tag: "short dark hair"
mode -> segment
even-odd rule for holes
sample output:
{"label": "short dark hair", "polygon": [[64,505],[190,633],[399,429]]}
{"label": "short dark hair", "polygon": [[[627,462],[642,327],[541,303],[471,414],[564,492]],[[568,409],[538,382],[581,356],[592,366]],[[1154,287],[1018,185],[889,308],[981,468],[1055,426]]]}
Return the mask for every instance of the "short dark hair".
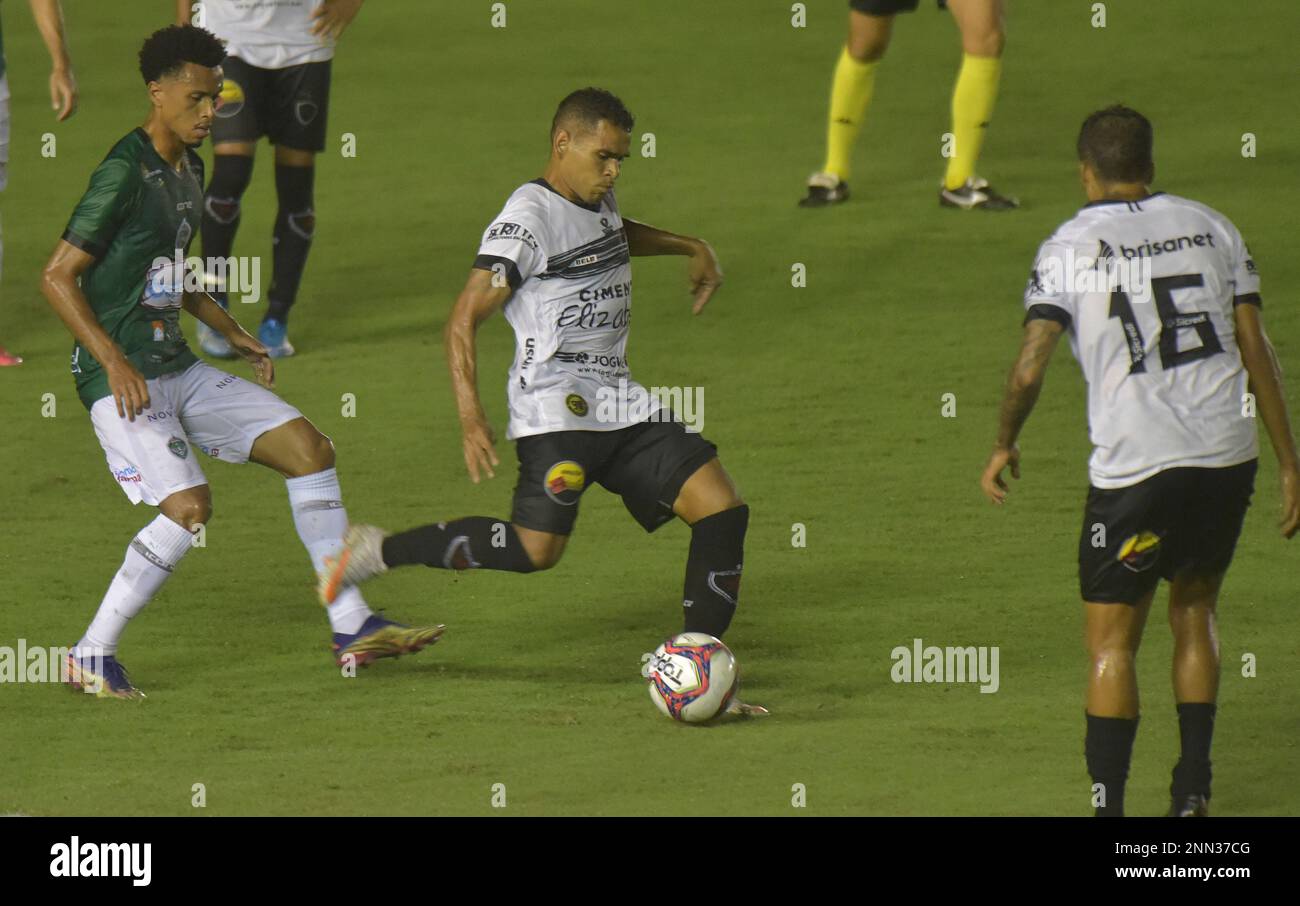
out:
{"label": "short dark hair", "polygon": [[1150,183],[1154,180],[1153,131],[1150,121],[1140,113],[1123,105],[1114,105],[1090,114],[1082,124],[1077,141],[1078,160],[1088,163],[1101,179],[1109,182]]}
{"label": "short dark hair", "polygon": [[146,84],[180,72],[186,63],[193,63],[211,68],[219,65],[226,55],[224,42],[208,31],[200,27],[172,25],[156,31],[146,39],[139,53],[139,69]]}
{"label": "short dark hair", "polygon": [[588,87],[570,93],[560,102],[552,122],[551,132],[552,136],[567,123],[576,123],[585,131],[594,130],[602,119],[630,134],[634,124],[634,117],[619,98],[610,92],[600,88]]}

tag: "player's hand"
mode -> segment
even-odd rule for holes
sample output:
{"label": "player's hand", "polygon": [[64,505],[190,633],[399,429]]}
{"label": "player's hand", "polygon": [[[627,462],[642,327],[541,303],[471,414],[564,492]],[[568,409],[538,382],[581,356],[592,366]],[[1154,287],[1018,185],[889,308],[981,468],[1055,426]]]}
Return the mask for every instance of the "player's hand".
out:
{"label": "player's hand", "polygon": [[1300,467],[1292,466],[1281,470],[1280,477],[1282,508],[1282,514],[1279,525],[1283,536],[1288,539],[1292,538],[1300,527]]}
{"label": "player's hand", "polygon": [[232,336],[227,337],[230,347],[249,362],[260,385],[268,389],[274,389],[274,365],[265,346],[242,329]]}
{"label": "player's hand", "polygon": [[311,14],[315,21],[310,30],[312,34],[327,40],[337,40],[359,12],[363,0],[323,0],[320,6]]}
{"label": "player's hand", "polygon": [[1017,444],[1010,447],[995,447],[981,477],[981,488],[992,503],[1001,505],[1009,494],[1009,488],[1002,476],[1003,469],[1009,468],[1012,478],[1019,480],[1020,474],[1019,469],[1020,453]]}
{"label": "player's hand", "polygon": [[688,270],[688,278],[691,292],[695,300],[692,311],[693,315],[699,315],[713,294],[722,284],[723,274],[713,249],[704,240],[698,240],[697,249],[690,259]]}
{"label": "player's hand", "polygon": [[500,464],[494,449],[495,435],[483,416],[473,418],[462,420],[463,446],[466,465],[472,481],[476,484],[480,482],[480,469],[490,478],[496,477],[492,467]]}
{"label": "player's hand", "polygon": [[49,81],[49,86],[52,109],[57,111],[57,121],[61,122],[67,119],[75,112],[79,97],[75,77],[70,69],[55,68],[51,73]]}
{"label": "player's hand", "polygon": [[111,394],[115,401],[119,417],[124,417],[133,422],[136,416],[150,407],[150,399],[146,381],[137,369],[123,356],[120,355],[104,364]]}

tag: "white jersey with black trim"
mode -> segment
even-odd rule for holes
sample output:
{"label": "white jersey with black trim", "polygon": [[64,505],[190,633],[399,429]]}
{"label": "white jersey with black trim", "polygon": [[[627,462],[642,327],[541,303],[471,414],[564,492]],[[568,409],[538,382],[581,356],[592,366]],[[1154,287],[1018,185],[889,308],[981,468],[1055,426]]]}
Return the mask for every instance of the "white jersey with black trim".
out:
{"label": "white jersey with black trim", "polygon": [[202,26],[227,42],[227,53],[257,67],[267,69],[281,69],[302,64],[331,60],[334,54],[334,41],[313,35],[310,30],[315,22],[311,14],[322,5],[323,0],[202,0],[202,22]]}
{"label": "white jersey with black trim", "polygon": [[1094,448],[1089,464],[1091,484],[1099,488],[1128,487],[1166,469],[1178,467],[1227,467],[1258,456],[1257,430],[1246,399],[1247,377],[1235,338],[1234,307],[1239,304],[1260,304],[1258,272],[1240,233],[1227,218],[1203,204],[1159,192],[1137,202],[1108,201],[1089,204],[1041,245],[1025,294],[1026,320],[1045,317],[1067,325],[1071,346],[1087,381],[1090,437]]}
{"label": "white jersey with black trim", "polygon": [[516,355],[508,376],[509,439],[566,430],[611,431],[644,421],[660,407],[642,386],[631,379],[627,359],[627,343],[631,312],[632,290],[629,248],[613,190],[596,205],[582,205],[566,199],[541,178],[518,187],[483,235],[474,267],[498,273],[514,290],[503,311],[516,336]]}

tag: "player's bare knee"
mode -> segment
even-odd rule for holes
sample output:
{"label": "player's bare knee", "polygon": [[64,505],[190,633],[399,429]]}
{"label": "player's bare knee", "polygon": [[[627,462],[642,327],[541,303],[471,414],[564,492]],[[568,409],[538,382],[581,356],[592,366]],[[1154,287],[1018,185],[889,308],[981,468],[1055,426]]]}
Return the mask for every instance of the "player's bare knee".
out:
{"label": "player's bare knee", "polygon": [[307,474],[323,471],[334,467],[336,460],[335,449],[331,439],[313,428],[313,434],[307,442],[305,454],[309,468]]}
{"label": "player's bare knee", "polygon": [[199,524],[205,525],[211,520],[212,508],[210,495],[205,490],[200,493],[181,492],[172,495],[164,501],[160,507],[161,512],[173,522],[191,531]]}
{"label": "player's bare knee", "polygon": [[889,40],[887,35],[883,38],[873,37],[859,40],[851,38],[847,44],[848,55],[855,61],[861,63],[877,62],[884,57],[889,45]]}
{"label": "player's bare knee", "polygon": [[1005,31],[1000,27],[987,27],[964,33],[962,39],[963,51],[969,55],[978,57],[1001,58],[1005,45]]}

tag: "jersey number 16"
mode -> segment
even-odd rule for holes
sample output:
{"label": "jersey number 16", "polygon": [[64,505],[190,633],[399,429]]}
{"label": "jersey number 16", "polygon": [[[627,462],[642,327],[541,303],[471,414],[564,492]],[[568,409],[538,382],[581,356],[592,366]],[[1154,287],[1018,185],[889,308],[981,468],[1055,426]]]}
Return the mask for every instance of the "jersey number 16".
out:
{"label": "jersey number 16", "polygon": [[[1224,351],[1207,311],[1179,312],[1172,296],[1172,290],[1204,286],[1202,274],[1185,274],[1151,279],[1151,291],[1160,323],[1159,350],[1162,369],[1169,369],[1219,353]],[[1130,374],[1143,373],[1146,369],[1144,338],[1128,296],[1124,291],[1116,290],[1112,292],[1108,317],[1119,319],[1125,333],[1131,362]],[[1182,350],[1178,349],[1178,329],[1194,328],[1201,342],[1200,346]]]}

